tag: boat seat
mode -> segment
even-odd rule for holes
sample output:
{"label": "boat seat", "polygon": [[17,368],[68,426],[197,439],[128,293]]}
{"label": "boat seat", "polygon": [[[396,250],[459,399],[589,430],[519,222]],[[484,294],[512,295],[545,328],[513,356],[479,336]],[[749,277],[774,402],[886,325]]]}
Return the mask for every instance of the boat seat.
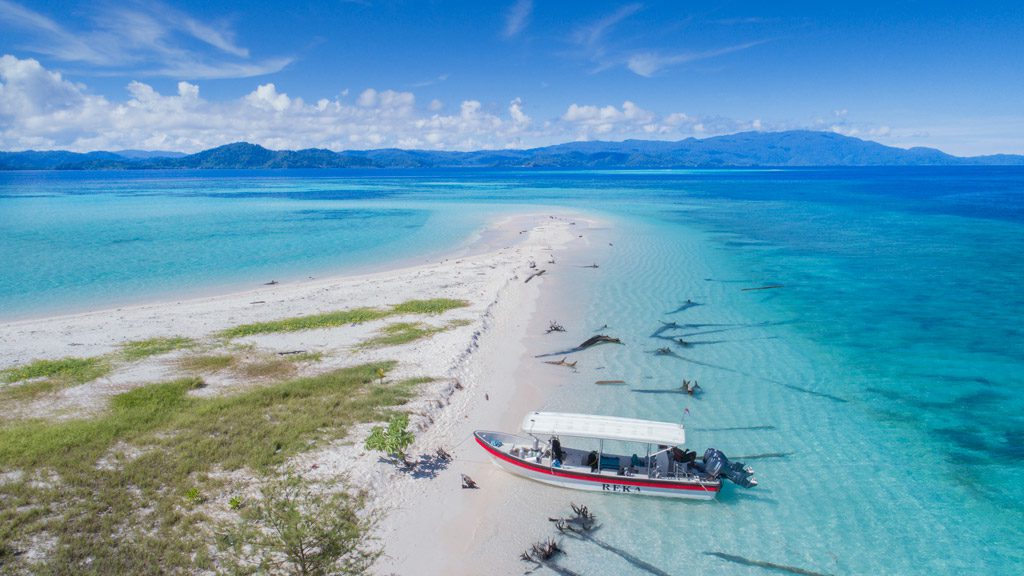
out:
{"label": "boat seat", "polygon": [[600,459],[600,468],[603,470],[615,470],[617,471],[621,468],[620,459],[618,456],[608,456],[602,455]]}

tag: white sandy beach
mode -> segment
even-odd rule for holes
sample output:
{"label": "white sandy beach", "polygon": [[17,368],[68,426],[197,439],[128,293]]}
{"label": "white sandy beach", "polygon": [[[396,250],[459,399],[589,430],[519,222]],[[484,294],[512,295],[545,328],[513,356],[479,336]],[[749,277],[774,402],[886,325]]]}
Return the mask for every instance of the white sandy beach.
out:
{"label": "white sandy beach", "polygon": [[[546,388],[560,373],[532,358],[527,337],[543,333],[556,310],[566,309],[544,285],[559,280],[560,270],[569,273],[567,262],[586,261],[590,252],[589,233],[598,223],[576,215],[545,212],[506,217],[458,252],[440,261],[385,271],[264,286],[244,292],[0,324],[0,370],[39,358],[86,357],[116,352],[122,343],[163,336],[184,336],[204,342],[219,330],[243,324],[364,306],[380,307],[412,299],[457,298],[471,303],[440,318],[414,318],[437,326],[458,318],[468,324],[401,346],[359,351],[353,347],[384,325],[385,321],[328,329],[238,338],[231,345],[244,345],[244,354],[270,354],[300,350],[323,353],[323,361],[300,369],[303,375],[390,358],[400,362],[393,377],[431,376],[436,378],[407,408],[417,439],[410,454],[430,454],[440,447],[455,455],[452,464],[432,478],[415,478],[361,448],[369,426],[357,427],[346,440],[299,456],[290,464],[312,478],[328,481],[344,476],[372,491],[372,509],[384,514],[377,533],[386,553],[376,568],[380,574],[471,574],[518,569],[517,553],[526,547],[530,527],[510,533],[501,529],[502,519],[494,516],[510,494],[505,488],[511,480],[492,467],[469,438],[474,428],[515,429],[524,413],[542,405]],[[146,384],[181,376],[176,360],[184,352],[174,352],[121,366],[108,376],[7,410],[10,415],[67,418],[103,411],[112,395]],[[208,386],[195,393],[219,394],[255,384],[229,372],[204,376]],[[469,474],[483,486],[479,491],[461,490],[461,473]],[[548,272],[526,284],[525,279],[540,268]]]}

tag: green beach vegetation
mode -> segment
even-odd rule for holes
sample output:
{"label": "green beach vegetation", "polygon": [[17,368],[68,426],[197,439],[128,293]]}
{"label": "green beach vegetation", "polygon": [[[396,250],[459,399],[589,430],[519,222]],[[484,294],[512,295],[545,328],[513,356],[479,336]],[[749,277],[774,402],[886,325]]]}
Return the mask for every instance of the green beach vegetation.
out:
{"label": "green beach vegetation", "polygon": [[158,337],[142,340],[127,342],[121,345],[121,356],[127,361],[135,361],[177,350],[194,347],[196,343],[193,339],[184,337],[176,336],[178,337]]}
{"label": "green beach vegetation", "polygon": [[395,305],[390,309],[394,315],[402,314],[438,315],[453,309],[465,307],[469,305],[468,301],[443,298],[433,298],[435,299],[411,300]]}
{"label": "green beach vegetation", "polygon": [[55,360],[40,359],[29,363],[0,371],[0,377],[4,382],[11,383],[32,379],[41,378],[59,379],[74,384],[80,384],[96,379],[105,375],[110,372],[110,366],[106,359],[101,357],[81,358],[68,357]]}
{"label": "green beach vegetation", "polygon": [[254,348],[242,348],[225,353],[197,354],[181,357],[176,360],[176,366],[184,372],[194,375],[212,374],[229,370],[237,376],[249,379],[279,380],[296,376],[299,365],[320,362],[323,357],[323,352],[306,352],[284,355],[259,351]]}
{"label": "green beach vegetation", "polygon": [[438,298],[422,300],[409,300],[386,309],[366,307],[328,312],[319,314],[294,317],[271,321],[240,325],[217,333],[220,338],[228,339],[263,334],[302,331],[307,330],[329,328],[362,323],[394,316],[408,314],[437,315],[456,308],[466,307],[470,304],[463,300]]}
{"label": "green beach vegetation", "polygon": [[0,371],[0,379],[9,385],[0,389],[0,397],[19,400],[29,399],[61,389],[86,383],[109,374],[113,368],[111,363],[106,357],[95,357],[83,358],[67,357],[54,360],[41,359]]}
{"label": "green beach vegetation", "polygon": [[366,440],[364,446],[367,450],[381,451],[390,457],[405,460],[405,451],[415,440],[414,435],[407,430],[409,418],[407,414],[401,413],[392,416],[387,427],[379,426],[373,427],[370,435]]}
{"label": "green beach vegetation", "polygon": [[303,352],[287,355],[288,359],[296,363],[313,363],[322,362],[325,353],[318,351],[314,351],[312,352]]}
{"label": "green beach vegetation", "polygon": [[251,379],[281,379],[290,377],[295,375],[297,371],[296,361],[290,358],[275,355],[268,357],[261,358],[248,362],[244,363],[237,367],[236,371],[240,376]]}
{"label": "green beach vegetation", "polygon": [[[286,476],[269,482],[261,490],[262,498],[250,508],[242,512],[240,521],[223,532],[221,539],[235,555],[227,562],[235,573],[245,573],[256,565],[259,574],[344,575],[367,574],[381,552],[367,536],[374,524],[373,519],[364,513],[366,493],[332,492],[322,486],[315,486],[290,471]],[[246,547],[256,551],[255,557],[245,552]]]}
{"label": "green beach vegetation", "polygon": [[[256,476],[269,475],[292,456],[345,436],[352,424],[385,420],[410,399],[425,377],[392,382],[378,377],[379,370],[388,373],[396,363],[384,362],[339,369],[314,377],[297,378],[214,398],[198,397],[188,393],[204,385],[195,377],[148,385],[114,396],[106,413],[90,418],[60,421],[33,419],[0,423],[0,502],[0,564],[5,572],[98,574],[105,573],[159,574],[221,567],[220,552],[210,546],[213,539],[208,512],[218,495],[238,492],[219,472],[243,471]],[[42,542],[52,544],[37,564],[27,565],[23,554],[25,547]],[[362,541],[365,526],[355,522],[347,528]]]}
{"label": "green beach vegetation", "polygon": [[238,362],[238,356],[231,354],[198,354],[179,358],[176,365],[182,370],[191,373],[213,373],[234,367]]}
{"label": "green beach vegetation", "polygon": [[413,342],[456,327],[468,325],[468,321],[462,320],[454,320],[443,326],[434,326],[417,322],[413,323],[405,322],[389,324],[380,329],[376,335],[360,343],[358,347],[365,349],[399,345]]}

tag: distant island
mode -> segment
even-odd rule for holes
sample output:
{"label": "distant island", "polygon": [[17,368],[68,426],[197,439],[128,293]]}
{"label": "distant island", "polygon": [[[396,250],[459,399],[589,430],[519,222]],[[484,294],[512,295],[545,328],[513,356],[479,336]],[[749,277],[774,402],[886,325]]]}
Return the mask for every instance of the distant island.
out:
{"label": "distant island", "polygon": [[700,139],[690,138],[678,141],[627,140],[620,142],[588,141],[521,150],[485,150],[465,152],[391,149],[333,151],[325,149],[284,150],[274,151],[255,144],[238,142],[191,154],[131,150],[118,152],[96,152],[40,151],[0,152],[0,170],[117,170],[140,169],[304,169],[327,168],[494,168],[609,169],[755,167],[1008,165],[1024,165],[1024,155],[1003,154],[971,157],[957,157],[932,148],[920,147],[903,149],[830,132],[808,131],[746,132]]}

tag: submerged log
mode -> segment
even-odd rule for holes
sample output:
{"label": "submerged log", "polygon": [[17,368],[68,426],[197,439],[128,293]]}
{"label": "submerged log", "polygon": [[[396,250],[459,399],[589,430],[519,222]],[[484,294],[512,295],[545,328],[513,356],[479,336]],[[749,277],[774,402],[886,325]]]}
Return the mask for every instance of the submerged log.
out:
{"label": "submerged log", "polygon": [[623,380],[599,380],[594,383],[600,385],[623,385],[627,383]]}
{"label": "submerged log", "polygon": [[620,344],[622,343],[620,339],[604,335],[596,335],[586,340],[577,347],[581,350],[602,343],[613,343]]}
{"label": "submerged log", "polygon": [[741,291],[754,291],[774,289],[778,289],[784,287],[784,285],[778,284],[776,285],[768,285],[759,287],[745,288],[741,289]]}
{"label": "submerged log", "polygon": [[695,307],[703,305],[694,301],[687,299],[684,303],[679,306],[674,310],[666,313],[668,314],[672,314],[684,311],[690,308]]}
{"label": "submerged log", "polygon": [[544,357],[562,356],[579,352],[598,344],[605,343],[623,344],[620,339],[601,334],[590,338],[589,338],[575,348],[537,355],[535,357],[539,358]]}
{"label": "submerged log", "polygon": [[734,457],[738,460],[751,460],[755,459],[778,458],[787,458],[796,453],[791,451],[789,452],[775,452],[738,456]]}
{"label": "submerged log", "polygon": [[831,576],[824,573],[808,570],[803,568],[742,557],[737,555],[718,552],[706,551],[704,555],[713,556],[731,562],[742,565],[769,569],[781,572],[803,576]]}
{"label": "submerged log", "polygon": [[663,326],[660,327],[654,331],[651,335],[651,337],[660,337],[666,331],[681,327],[675,322],[662,322]]}

